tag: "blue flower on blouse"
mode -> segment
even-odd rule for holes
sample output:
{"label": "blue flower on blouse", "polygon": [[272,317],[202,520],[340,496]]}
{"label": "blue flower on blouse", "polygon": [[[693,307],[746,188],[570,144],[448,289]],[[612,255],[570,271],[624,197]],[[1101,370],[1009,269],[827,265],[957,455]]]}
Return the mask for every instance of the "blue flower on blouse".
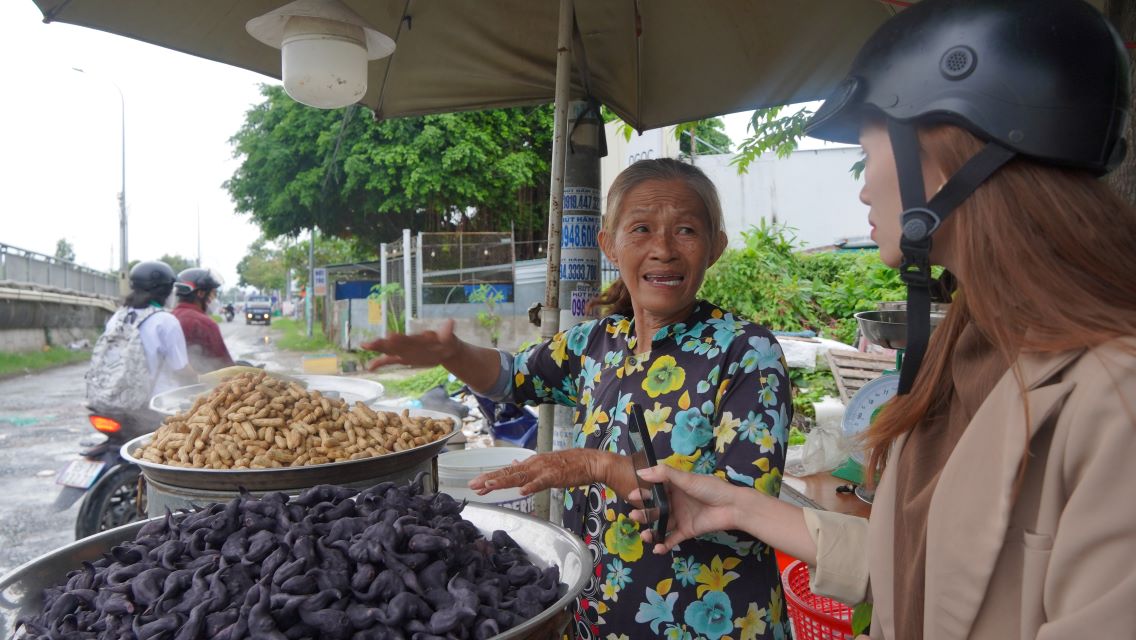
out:
{"label": "blue flower on blouse", "polygon": [[773,436],[777,442],[783,445],[787,442],[787,431],[790,421],[788,414],[784,405],[782,405],[779,410],[768,410],[764,412],[774,420],[770,430]]}
{"label": "blue flower on blouse", "polygon": [[587,344],[589,335],[592,329],[595,325],[595,321],[574,326],[569,332],[567,336],[567,344],[568,348],[574,355],[579,356],[583,354]]}
{"label": "blue flower on blouse", "polygon": [[583,365],[581,366],[580,378],[583,382],[585,389],[593,389],[599,380],[601,372],[600,364],[591,358],[585,356]]}
{"label": "blue flower on blouse", "polygon": [[607,581],[621,589],[626,588],[628,584],[632,582],[630,567],[625,567],[619,558],[614,558],[611,562],[607,564],[608,573]]}
{"label": "blue flower on blouse", "polygon": [[653,632],[658,633],[660,624],[674,622],[673,609],[678,597],[678,592],[669,592],[665,598],[653,589],[647,587],[646,592],[647,602],[641,603],[638,612],[635,617],[635,621],[641,623],[649,622]]}
{"label": "blue flower on blouse", "polygon": [[522,374],[526,376],[530,374],[528,363],[531,352],[532,351],[527,349],[518,353],[514,357],[514,372]]}
{"label": "blue flower on blouse", "polygon": [[740,438],[756,444],[764,431],[766,430],[761,416],[751,410],[745,419],[743,419],[738,427],[738,433]]}
{"label": "blue flower on blouse", "polygon": [[611,418],[613,424],[618,422],[628,424],[628,408],[631,402],[632,394],[627,393],[618,395]]}
{"label": "blue flower on blouse", "polygon": [[690,337],[682,342],[681,350],[685,352],[691,352],[711,358],[715,357],[720,353],[720,349],[716,343],[696,337]]}
{"label": "blue flower on blouse", "polygon": [[741,334],[744,330],[744,322],[737,320],[732,314],[726,313],[722,319],[711,319],[707,321],[714,329],[713,337],[715,342],[719,343],[723,349],[728,347],[734,337]]}
{"label": "blue flower on blouse", "polygon": [[777,400],[777,391],[779,390],[780,378],[775,376],[770,376],[766,378],[766,383],[759,393],[759,399],[764,407],[770,407],[776,404]]}
{"label": "blue flower on blouse", "polygon": [[705,415],[696,407],[677,413],[671,436],[671,443],[673,451],[681,455],[689,455],[710,442],[713,436],[713,429]]}
{"label": "blue flower on blouse", "polygon": [[708,475],[713,473],[717,466],[717,456],[712,452],[705,452],[693,463],[692,472],[700,474]]}
{"label": "blue flower on blouse", "polygon": [[730,466],[726,466],[726,472],[727,478],[737,483],[752,487],[755,485],[755,479],[751,476],[746,475],[737,471]]}
{"label": "blue flower on blouse", "polygon": [[696,583],[696,579],[701,570],[701,564],[697,562],[694,556],[690,556],[686,558],[676,557],[672,562],[672,568],[675,574],[676,579],[684,586],[692,586]]}
{"label": "blue flower on blouse", "polygon": [[731,631],[733,627],[732,616],[732,606],[728,597],[724,592],[712,591],[706,594],[704,598],[689,605],[685,612],[684,621],[693,628],[695,632],[705,636],[711,640],[717,640]]}
{"label": "blue flower on blouse", "polygon": [[622,352],[613,350],[605,353],[604,358],[604,363],[605,367],[611,367],[618,366],[623,356]]}
{"label": "blue flower on blouse", "polygon": [[676,343],[681,344],[688,340],[692,339],[696,340],[700,338],[706,326],[703,322],[699,321],[687,329],[685,323],[675,324],[675,337]]}
{"label": "blue flower on blouse", "polygon": [[772,370],[782,375],[786,375],[782,363],[782,352],[780,346],[770,342],[767,337],[750,337],[748,343],[756,350],[758,359],[757,364],[761,370]]}

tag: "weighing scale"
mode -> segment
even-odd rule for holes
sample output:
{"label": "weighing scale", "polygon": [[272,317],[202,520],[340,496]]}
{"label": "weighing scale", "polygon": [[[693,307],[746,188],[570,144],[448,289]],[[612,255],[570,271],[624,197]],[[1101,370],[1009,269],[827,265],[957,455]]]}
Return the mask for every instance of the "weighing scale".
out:
{"label": "weighing scale", "polygon": [[[885,370],[881,376],[865,384],[848,401],[841,424],[842,431],[845,437],[853,437],[867,430],[882,408],[898,393],[899,377],[906,341],[906,309],[887,308],[880,310],[855,313],[861,333],[871,343],[896,351],[895,369]],[[874,491],[863,487],[865,458],[863,451],[857,450],[839,467],[832,472],[834,476],[850,481],[856,485],[854,492],[856,496],[870,504],[873,498]],[[943,309],[932,309],[931,324],[932,331],[944,317]]]}

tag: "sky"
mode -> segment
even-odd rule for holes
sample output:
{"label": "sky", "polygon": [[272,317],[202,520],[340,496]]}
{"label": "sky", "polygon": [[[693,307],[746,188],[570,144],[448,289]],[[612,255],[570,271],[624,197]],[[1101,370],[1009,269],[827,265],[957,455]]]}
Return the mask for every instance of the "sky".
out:
{"label": "sky", "polygon": [[0,243],[51,255],[61,237],[73,244],[77,262],[101,270],[117,267],[119,252],[119,194],[122,162],[121,103],[125,102],[125,141],[128,232],[128,259],[154,259],[166,253],[195,258],[198,254],[198,214],[202,264],[220,271],[228,286],[237,284],[236,264],[259,232],[246,215],[238,214],[222,185],[238,167],[228,140],[242,126],[247,109],[260,102],[259,85],[276,79],[102,32],[59,23],[47,24],[31,0],[0,1],[0,24],[5,24],[5,37],[0,40],[0,59],[5,60],[3,110],[0,135],[7,153],[1,154]]}
{"label": "sky", "polygon": [[[46,24],[32,0],[0,1],[0,24],[7,26],[0,42],[0,59],[6,60],[3,115],[0,119],[0,134],[7,152],[0,155],[3,195],[0,201],[0,243],[51,255],[62,237],[73,245],[78,263],[101,270],[117,269],[119,258],[119,204],[123,151],[121,121],[125,106],[125,154],[129,260],[146,260],[173,253],[196,259],[199,245],[202,264],[220,272],[229,286],[237,284],[236,265],[260,232],[247,215],[237,214],[223,184],[239,166],[228,140],[240,129],[249,108],[261,101],[259,85],[279,83],[273,78],[107,33],[60,23]],[[735,143],[746,135],[749,112],[726,116],[726,132]]]}

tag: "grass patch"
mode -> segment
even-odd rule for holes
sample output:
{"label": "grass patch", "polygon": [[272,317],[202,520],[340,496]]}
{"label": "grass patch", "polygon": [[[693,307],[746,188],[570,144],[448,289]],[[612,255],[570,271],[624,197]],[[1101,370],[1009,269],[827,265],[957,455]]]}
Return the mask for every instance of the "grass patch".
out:
{"label": "grass patch", "polygon": [[40,351],[14,352],[0,352],[0,375],[28,372],[65,364],[86,361],[90,359],[91,355],[90,351],[74,351],[61,347],[53,347]]}
{"label": "grass patch", "polygon": [[410,376],[401,378],[379,376],[378,381],[382,383],[388,396],[407,396],[416,397],[421,395],[430,389],[440,384],[445,385],[447,393],[453,393],[462,387],[462,383],[456,380],[451,382],[449,378],[450,373],[440,366],[432,368]]}
{"label": "grass patch", "polygon": [[319,323],[314,323],[312,337],[306,336],[306,322],[288,318],[278,318],[273,321],[271,326],[283,335],[276,340],[276,345],[285,350],[305,352],[340,352],[326,337]]}

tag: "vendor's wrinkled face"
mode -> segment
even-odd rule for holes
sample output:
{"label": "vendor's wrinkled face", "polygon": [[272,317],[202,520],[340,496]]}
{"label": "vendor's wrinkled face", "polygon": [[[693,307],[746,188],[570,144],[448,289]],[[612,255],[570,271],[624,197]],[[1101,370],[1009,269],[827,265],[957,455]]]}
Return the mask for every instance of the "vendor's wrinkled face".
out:
{"label": "vendor's wrinkled face", "polygon": [[[865,162],[864,185],[860,193],[860,200],[869,207],[869,223],[871,227],[871,237],[879,247],[881,261],[896,269],[902,261],[901,238],[901,214],[903,210],[894,154],[886,127],[881,123],[867,123],[861,129],[860,140]],[[945,180],[941,171],[931,162],[924,160],[924,185],[928,189],[927,198],[932,197]],[[935,250],[944,243],[946,227],[935,234]],[[937,258],[933,250],[932,259]]]}
{"label": "vendor's wrinkled face", "polygon": [[715,234],[711,231],[708,212],[701,198],[681,180],[649,180],[641,183],[629,190],[622,200],[619,213],[610,228],[600,232],[600,244],[608,258],[618,267],[637,315],[646,313],[657,319],[676,321],[682,318],[693,303],[708,267],[719,258],[725,246],[725,236],[721,231]]}

